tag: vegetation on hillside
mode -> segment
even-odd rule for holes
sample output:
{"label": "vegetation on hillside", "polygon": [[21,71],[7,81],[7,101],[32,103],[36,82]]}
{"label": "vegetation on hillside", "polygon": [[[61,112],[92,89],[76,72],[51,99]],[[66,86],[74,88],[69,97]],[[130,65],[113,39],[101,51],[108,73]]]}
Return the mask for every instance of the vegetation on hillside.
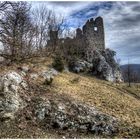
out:
{"label": "vegetation on hillside", "polygon": [[[44,92],[39,95],[37,91],[37,95],[42,96],[46,98],[50,98],[54,100],[58,100],[56,99],[61,96],[74,100],[73,99],[95,107],[100,111],[101,111],[109,115],[111,115],[117,118],[120,122],[119,134],[114,137],[119,138],[136,138],[140,137],[139,133],[140,127],[140,112],[139,108],[140,104],[140,99],[138,98],[138,94],[140,89],[138,85],[134,85],[128,89],[126,85],[122,83],[118,84],[105,81],[97,79],[96,77],[92,77],[84,74],[78,75],[70,72],[66,73],[67,72],[62,72],[55,78],[51,86],[45,86],[40,79],[34,83],[38,88],[42,88]],[[58,133],[55,131],[50,129],[50,130],[44,132],[44,130],[36,128],[35,126],[31,129],[36,131],[33,132],[37,132],[37,135],[32,134],[32,132],[27,130],[26,128],[21,132],[17,126],[11,125],[15,127],[9,127],[5,124],[4,124],[0,127],[5,126],[6,130],[2,132],[0,137],[6,137],[8,131],[12,131],[10,132],[14,135],[9,136],[9,138],[15,137],[18,138],[18,137],[22,138],[27,137],[48,138],[61,138],[66,135],[63,132],[59,131]],[[43,57],[45,58],[35,59],[30,59],[22,64],[28,64],[31,68],[32,66],[32,70],[37,72],[41,70],[42,69],[46,69],[51,65],[49,64],[53,63],[52,58],[47,58]],[[81,133],[83,134],[76,133],[78,134],[72,134],[73,139],[74,137],[81,138],[95,138],[94,135]],[[1,73],[3,73],[5,69],[6,70],[16,70],[18,66],[17,64],[15,65],[1,68]],[[136,94],[130,90],[135,91],[137,91],[137,96],[132,96]],[[31,123],[32,125],[32,121],[28,121],[29,125]],[[13,133],[15,129],[17,129],[16,133]],[[65,136],[71,138],[71,136],[69,135]],[[35,88],[34,86],[34,90],[37,90]],[[38,89],[37,89],[38,92],[40,90]],[[36,92],[35,95],[33,96],[36,96]],[[17,134],[18,136],[15,135]]]}
{"label": "vegetation on hillside", "polygon": [[[39,122],[36,121],[36,117],[34,115],[34,103],[38,97],[58,102],[64,103],[67,101],[76,101],[95,108],[104,113],[117,119],[119,123],[119,129],[117,135],[110,136],[113,138],[140,138],[140,84],[132,84],[129,88],[126,83],[114,83],[99,79],[89,73],[76,74],[69,71],[73,68],[75,61],[79,58],[83,57],[83,49],[81,55],[77,46],[73,46],[73,42],[68,42],[68,44],[59,43],[54,34],[52,35],[53,42],[50,46],[52,47],[47,47],[51,32],[54,28],[58,36],[58,37],[62,36],[64,29],[66,33],[68,28],[64,23],[64,17],[57,17],[54,12],[51,11],[44,7],[39,7],[33,10],[28,2],[0,2],[0,41],[3,45],[3,49],[0,53],[0,57],[5,58],[0,64],[0,79],[2,74],[12,70],[18,73],[25,75],[23,78],[27,83],[29,87],[26,93],[20,95],[26,100],[27,104],[26,108],[16,112],[17,117],[13,120],[3,119],[0,120],[0,138],[101,138],[104,136],[97,136],[86,133],[65,131],[50,128],[49,130]],[[97,51],[97,60],[102,62],[99,68],[103,71],[92,71],[100,75],[100,74],[106,70],[112,70],[108,63],[105,60],[106,57],[104,57],[99,53]],[[60,73],[54,78],[50,77],[44,81],[43,76],[39,73],[53,67]],[[22,73],[19,72],[22,66],[28,66],[30,70],[27,73],[22,71]],[[113,54],[115,52],[108,49],[108,53],[104,52],[107,57]],[[29,74],[38,74],[36,80],[30,78]],[[69,70],[64,70],[66,61],[69,68]],[[3,98],[2,90],[0,93],[0,98]],[[16,88],[13,85],[7,88]],[[102,58],[98,60],[98,55]],[[86,66],[85,62],[81,64]],[[105,69],[107,65],[109,69]],[[0,106],[3,106],[1,102]],[[0,111],[0,113],[4,110]]]}

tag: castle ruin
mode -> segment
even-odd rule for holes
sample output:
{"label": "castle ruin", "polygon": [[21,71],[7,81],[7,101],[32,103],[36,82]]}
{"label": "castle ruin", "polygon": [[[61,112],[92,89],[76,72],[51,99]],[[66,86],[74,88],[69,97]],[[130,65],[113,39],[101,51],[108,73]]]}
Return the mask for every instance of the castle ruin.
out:
{"label": "castle ruin", "polygon": [[95,20],[92,18],[86,22],[82,29],[81,28],[77,28],[76,31],[76,35],[73,39],[69,38],[63,39],[58,39],[58,33],[59,32],[50,30],[50,39],[48,43],[50,47],[51,43],[52,44],[56,45],[56,41],[57,43],[59,42],[60,44],[60,42],[64,44],[68,44],[68,42],[73,42],[74,44],[75,45],[72,45],[77,47],[79,52],[81,52],[82,55],[84,52],[85,57],[90,61],[89,59],[92,57],[93,53],[92,53],[93,51],[98,49],[99,50],[103,50],[105,49],[104,34],[104,28],[103,21],[102,17],[97,17]]}
{"label": "castle ruin", "polygon": [[86,44],[88,47],[92,47],[92,49],[105,49],[104,36],[104,32],[103,19],[101,17],[97,17],[95,20],[92,18],[86,22],[87,23],[83,26],[82,31],[79,27],[76,31],[76,38],[82,38],[80,39],[84,38],[86,40]]}
{"label": "castle ruin", "polygon": [[95,19],[92,18],[85,23],[82,28],[77,28],[76,31],[76,36],[73,38],[68,38],[70,37],[64,38],[58,38],[58,32],[54,31],[50,31],[50,39],[49,43],[51,43],[51,42],[56,44],[56,43],[55,39],[60,44],[55,46],[59,46],[63,47],[58,49],[63,52],[65,60],[71,60],[67,62],[72,62],[70,66],[71,70],[77,73],[87,71],[92,71],[94,75],[96,75],[108,81],[113,81],[117,80],[119,81],[123,81],[123,80],[119,66],[114,58],[115,54],[116,53],[112,50],[108,49],[105,48],[104,26],[102,17],[98,17]]}

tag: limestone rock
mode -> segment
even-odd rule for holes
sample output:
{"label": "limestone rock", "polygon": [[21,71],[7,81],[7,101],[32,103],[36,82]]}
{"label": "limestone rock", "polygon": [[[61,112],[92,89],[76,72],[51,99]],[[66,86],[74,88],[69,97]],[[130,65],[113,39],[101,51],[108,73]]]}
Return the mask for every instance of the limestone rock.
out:
{"label": "limestone rock", "polygon": [[69,72],[69,68],[66,66],[64,66],[64,72],[68,73]]}
{"label": "limestone rock", "polygon": [[45,78],[56,76],[58,73],[55,69],[51,68],[50,69],[42,72],[41,75],[42,76]]}
{"label": "limestone rock", "polygon": [[58,71],[53,68],[50,68],[48,72],[54,76],[58,75]]}
{"label": "limestone rock", "polygon": [[56,129],[69,130],[79,131],[90,132],[94,134],[97,134],[112,135],[115,133],[117,133],[117,121],[114,117],[110,116],[109,116],[98,111],[93,107],[91,107],[87,105],[75,102],[65,101],[64,103],[46,99],[42,99],[38,101],[40,102],[36,102],[36,109],[35,113],[37,118],[47,127],[51,127]]}
{"label": "limestone rock", "polygon": [[96,50],[95,50],[92,58],[93,68],[93,69],[96,73],[99,76],[104,79],[108,81],[116,81],[117,78],[118,81],[122,81],[122,77],[121,72],[118,65],[115,60],[114,58],[115,52],[109,49],[106,49],[102,51]]}
{"label": "limestone rock", "polygon": [[55,69],[51,68],[49,70],[43,71],[40,75],[45,79],[45,83],[51,83],[53,80],[55,75],[56,76],[58,73]]}
{"label": "limestone rock", "polygon": [[116,62],[114,58],[115,52],[109,49],[104,49],[106,50],[95,50],[93,51],[91,57],[90,55],[90,60],[89,62],[84,60],[79,60],[74,62],[72,69],[72,71],[77,72],[75,73],[84,72],[91,72],[91,70],[93,74],[100,77],[100,78],[104,79],[108,81],[113,81],[111,82],[117,81],[122,82],[123,80],[122,76],[121,71],[118,64]]}
{"label": "limestone rock", "polygon": [[20,97],[19,93],[23,90],[26,89],[27,89],[27,85],[25,81],[24,81],[22,76],[20,76],[17,72],[13,71],[11,71],[9,72],[4,75],[0,77],[0,118],[1,118],[8,115],[9,116],[14,117],[14,113],[18,111],[21,108],[23,108],[25,104],[24,103]]}
{"label": "limestone rock", "polygon": [[81,72],[90,71],[92,67],[92,63],[88,63],[87,61],[83,60],[79,60],[75,62],[74,61],[74,65],[72,69],[72,70],[77,73]]}
{"label": "limestone rock", "polygon": [[5,59],[5,58],[0,56],[0,63],[6,60]]}

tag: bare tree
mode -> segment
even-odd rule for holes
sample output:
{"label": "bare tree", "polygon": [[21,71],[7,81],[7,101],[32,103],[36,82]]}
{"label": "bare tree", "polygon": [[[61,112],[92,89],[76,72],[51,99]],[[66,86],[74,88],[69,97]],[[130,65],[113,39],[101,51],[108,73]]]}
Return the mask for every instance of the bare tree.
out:
{"label": "bare tree", "polygon": [[64,17],[60,14],[56,14],[55,12],[52,12],[49,20],[49,30],[57,31],[58,33],[58,35],[60,38],[63,32],[66,28],[67,24],[64,23],[65,21]]}
{"label": "bare tree", "polygon": [[54,12],[53,11],[50,17],[49,24],[49,34],[50,40],[49,45],[51,48],[52,52],[55,52],[59,50],[60,48],[61,43],[59,39],[59,38],[63,37],[63,33],[65,29],[66,31],[67,25],[64,21],[65,21],[64,17],[62,15],[58,15]]}
{"label": "bare tree", "polygon": [[[2,15],[5,13],[3,12],[7,12],[6,11],[10,6],[11,2],[3,1],[1,1],[0,4],[0,20],[1,22]],[[0,33],[1,35],[1,31],[0,29]]]}
{"label": "bare tree", "polygon": [[0,4],[0,15],[2,13],[10,6],[11,2],[3,1],[1,1]]}
{"label": "bare tree", "polygon": [[129,62],[128,61],[127,72],[128,81],[129,85],[127,86],[131,87],[131,70]]}
{"label": "bare tree", "polygon": [[9,55],[9,59],[13,60],[11,61],[18,60],[25,58],[27,51],[29,54],[29,50],[26,49],[31,46],[28,45],[32,45],[30,43],[33,38],[33,33],[30,31],[33,31],[33,27],[30,18],[30,13],[29,15],[30,8],[30,4],[29,6],[27,2],[15,2],[11,3],[11,8],[3,14],[3,16],[0,22],[1,36],[0,40],[2,43],[3,44],[5,53]]}
{"label": "bare tree", "polygon": [[34,8],[32,12],[34,24],[36,28],[35,41],[35,45],[37,49],[38,50],[42,51],[42,49],[46,46],[48,38],[48,31],[49,23],[52,11],[48,10],[44,5],[40,5],[36,8]]}
{"label": "bare tree", "polygon": [[132,78],[133,72],[132,68],[131,70],[131,65],[129,64],[129,60],[128,58],[128,63],[126,68],[123,73],[125,74],[123,74],[124,76],[125,81],[129,82],[128,83],[128,86],[131,87]]}
{"label": "bare tree", "polygon": [[[65,29],[67,25],[64,22],[64,17],[61,15],[57,14],[53,11],[49,10],[48,8],[43,5],[39,5],[39,6],[34,8],[32,12],[34,24],[36,28],[36,35],[35,39],[36,45],[35,45],[40,56],[41,53],[42,55],[45,54],[45,55],[49,53],[50,55],[53,51],[54,53],[60,45],[59,43],[60,43],[58,38],[62,37],[63,32]],[[44,50],[45,48],[45,52]]]}

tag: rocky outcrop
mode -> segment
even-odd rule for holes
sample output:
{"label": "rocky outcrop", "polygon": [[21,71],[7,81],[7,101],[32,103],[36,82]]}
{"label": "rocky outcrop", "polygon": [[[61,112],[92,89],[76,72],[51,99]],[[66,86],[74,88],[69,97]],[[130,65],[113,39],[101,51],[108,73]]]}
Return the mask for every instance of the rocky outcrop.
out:
{"label": "rocky outcrop", "polygon": [[87,72],[91,71],[92,67],[93,67],[92,63],[90,63],[84,60],[79,60],[72,63],[74,64],[70,67],[72,67],[71,70],[77,73],[82,72]]}
{"label": "rocky outcrop", "polygon": [[53,80],[54,76],[55,76],[59,73],[54,69],[52,68],[42,72],[38,73],[31,73],[31,74],[29,72],[28,73],[29,69],[27,66],[25,69],[25,66],[23,70],[23,67],[18,73],[14,71],[10,71],[1,76],[0,77],[0,119],[9,118],[13,118],[15,117],[15,113],[20,109],[24,108],[26,105],[25,100],[27,99],[23,100],[22,98],[26,93],[27,89],[28,91],[28,86],[25,80],[24,79],[25,76],[25,79],[27,74],[30,74],[30,76],[30,79],[35,80],[40,76],[41,77],[44,79],[44,82],[48,81]]}
{"label": "rocky outcrop", "polygon": [[53,69],[55,68],[51,68],[42,72],[41,73],[41,74],[44,78],[56,76],[58,74],[57,70]]}
{"label": "rocky outcrop", "polygon": [[72,71],[77,72],[75,73],[84,72],[91,72],[91,70],[93,74],[99,76],[99,77],[108,81],[115,81],[122,82],[123,80],[122,76],[121,71],[118,64],[116,62],[114,58],[115,52],[109,49],[104,49],[106,50],[94,50],[92,53],[88,62],[84,60],[81,60],[75,61],[72,67]]}
{"label": "rocky outcrop", "polygon": [[54,79],[55,76],[58,75],[58,71],[53,68],[49,68],[49,69],[41,71],[42,72],[36,72],[30,73],[30,76],[31,80],[37,80],[39,78],[43,78],[45,82],[46,81],[49,82]]}
{"label": "rocky outcrop", "polygon": [[102,78],[108,81],[117,81],[122,82],[123,79],[122,78],[121,72],[119,66],[116,62],[114,58],[115,54],[115,52],[109,49],[106,49],[102,51],[95,50],[92,57],[93,69],[94,74],[96,74]]}
{"label": "rocky outcrop", "polygon": [[12,71],[7,72],[5,75],[4,75],[0,77],[0,118],[14,118],[14,115],[17,111],[25,106],[25,104],[22,100],[20,96],[20,94],[23,90],[27,89],[27,85],[22,76],[17,73],[18,72]]}
{"label": "rocky outcrop", "polygon": [[93,107],[90,107],[84,104],[73,102],[68,101],[62,102],[57,102],[54,100],[41,99],[36,102],[36,106],[35,113],[38,119],[39,120],[43,123],[43,127],[45,125],[46,128],[51,127],[57,129],[63,130],[91,132],[91,133],[99,135],[99,134],[108,135],[112,135],[116,133],[117,131],[117,120],[113,117],[106,115],[98,111]]}
{"label": "rocky outcrop", "polygon": [[0,56],[0,62],[1,64],[4,60],[5,62],[5,58]]}
{"label": "rocky outcrop", "polygon": [[53,68],[49,68],[51,69],[41,72],[40,76],[44,78],[45,79],[45,83],[49,83],[53,81],[54,77],[54,76],[58,75],[58,72]]}

